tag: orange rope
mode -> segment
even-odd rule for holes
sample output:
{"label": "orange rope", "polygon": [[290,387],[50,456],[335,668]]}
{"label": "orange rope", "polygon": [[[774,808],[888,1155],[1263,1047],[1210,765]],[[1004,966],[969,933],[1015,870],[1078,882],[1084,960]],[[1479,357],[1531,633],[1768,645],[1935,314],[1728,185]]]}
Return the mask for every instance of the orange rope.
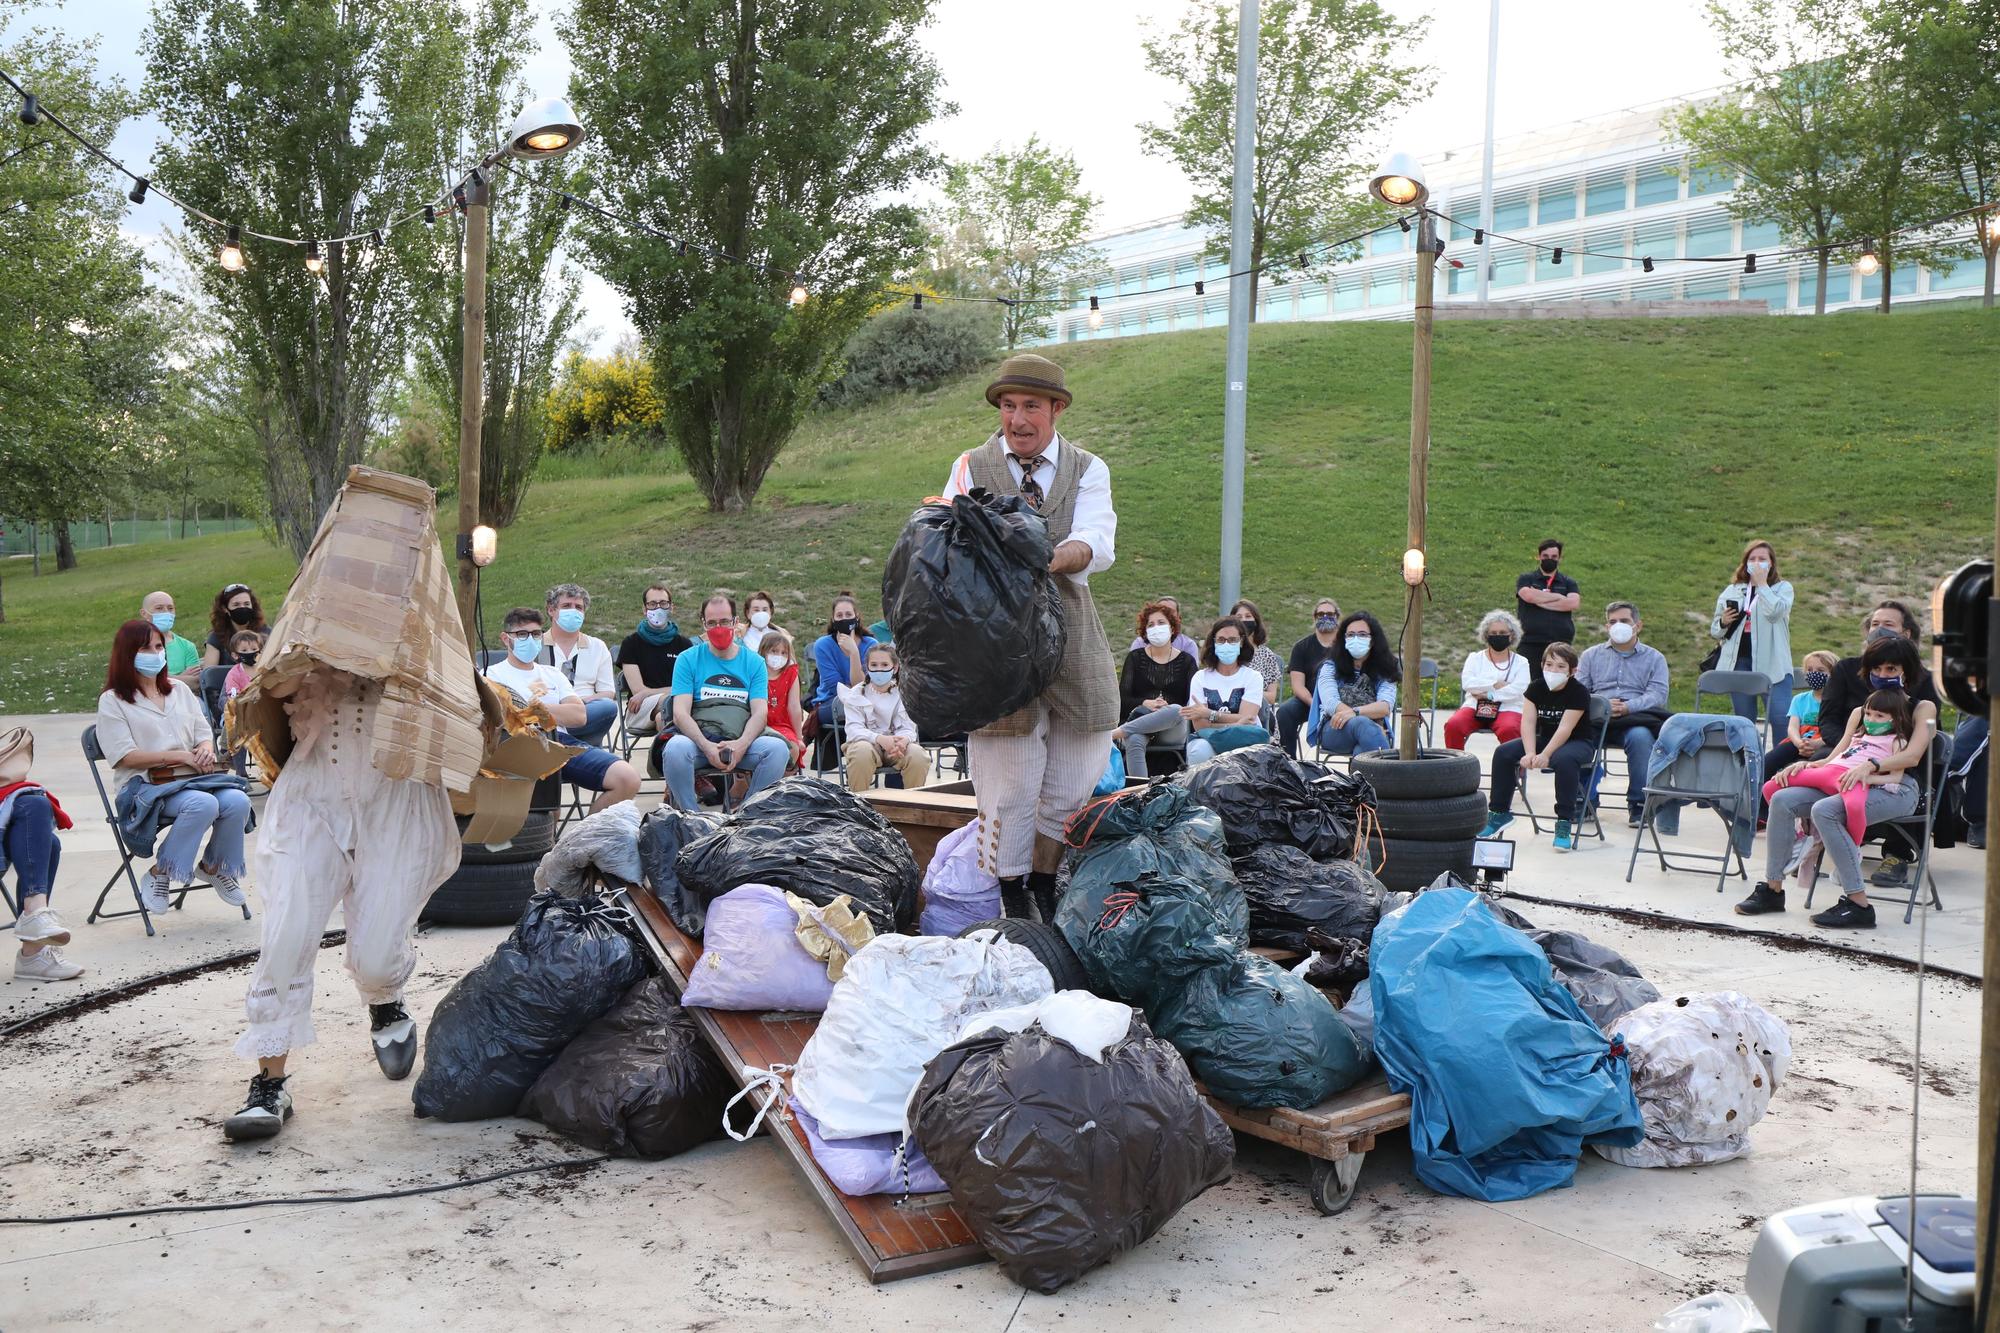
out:
{"label": "orange rope", "polygon": [[1104,901],[1104,909],[1098,923],[1100,929],[1112,929],[1119,925],[1130,910],[1138,905],[1142,900],[1141,894],[1136,891],[1126,890],[1107,895]]}
{"label": "orange rope", "polygon": [[1357,808],[1356,860],[1361,859],[1361,854],[1365,852],[1372,836],[1381,848],[1381,859],[1374,867],[1374,871],[1378,876],[1387,863],[1386,841],[1374,805],[1360,804]]}
{"label": "orange rope", "polygon": [[[1064,844],[1073,849],[1082,849],[1088,847],[1099,825],[1111,806],[1119,797],[1120,793],[1114,793],[1088,802],[1065,822]],[[1078,828],[1084,821],[1089,816],[1089,826],[1083,833],[1080,841],[1076,840]]]}

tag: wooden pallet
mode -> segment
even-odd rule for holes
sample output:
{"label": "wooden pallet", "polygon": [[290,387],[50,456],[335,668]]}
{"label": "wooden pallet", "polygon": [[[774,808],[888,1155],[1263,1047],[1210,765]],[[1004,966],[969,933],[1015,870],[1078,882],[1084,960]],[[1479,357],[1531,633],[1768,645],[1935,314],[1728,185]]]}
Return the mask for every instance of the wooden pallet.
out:
{"label": "wooden pallet", "polygon": [[1271,1108],[1267,1109],[1237,1108],[1204,1093],[1210,1105],[1232,1129],[1300,1151],[1313,1160],[1312,1201],[1321,1213],[1332,1216],[1345,1208],[1353,1195],[1365,1154],[1374,1148],[1378,1134],[1408,1125],[1411,1103],[1407,1094],[1391,1091],[1385,1075],[1378,1071],[1371,1079],[1308,1109]]}
{"label": "wooden pallet", "polygon": [[[812,1157],[805,1134],[785,1105],[772,1105],[763,1122],[853,1250],[873,1284],[984,1262],[988,1257],[954,1207],[949,1194],[849,1196],[836,1189]],[[750,1080],[744,1070],[794,1065],[817,1025],[817,1015],[774,1014],[689,1008],[688,1013],[741,1087]],[[653,954],[677,992],[684,989],[702,946],[681,932],[656,899],[642,888],[629,888],[619,898],[637,918]]]}

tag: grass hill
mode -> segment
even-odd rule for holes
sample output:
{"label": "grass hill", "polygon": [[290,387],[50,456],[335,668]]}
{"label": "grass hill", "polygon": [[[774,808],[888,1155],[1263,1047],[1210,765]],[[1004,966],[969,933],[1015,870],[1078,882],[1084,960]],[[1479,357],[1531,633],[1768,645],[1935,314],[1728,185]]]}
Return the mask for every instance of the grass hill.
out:
{"label": "grass hill", "polygon": [[[1860,613],[1884,595],[1923,601],[1935,576],[1990,547],[1999,416],[2000,318],[1974,307],[1808,318],[1439,324],[1436,332],[1426,652],[1454,671],[1484,610],[1512,606],[1511,586],[1544,536],[1562,537],[1590,624],[1613,597],[1636,601],[1686,700],[1716,595],[1749,538],[1768,538],[1799,593],[1793,647],[1853,649]],[[671,462],[550,459],[487,576],[484,597],[489,634],[508,605],[539,601],[550,583],[573,578],[594,592],[590,631],[612,638],[631,629],[643,583],[667,575],[688,623],[705,588],[769,589],[794,634],[817,634],[830,594],[848,586],[878,615],[880,563],[914,504],[942,487],[951,459],[993,429],[978,375],[933,392],[809,419],[771,475],[751,515],[714,517]],[[1262,605],[1283,653],[1322,593],[1374,611],[1395,631],[1401,619],[1411,335],[1408,324],[1326,323],[1259,327],[1252,338],[1243,588]],[[1076,399],[1063,430],[1110,462],[1119,519],[1117,566],[1092,581],[1115,644],[1145,597],[1172,590],[1191,611],[1217,599],[1224,335],[1216,329],[1061,347]],[[7,561],[0,661],[0,711],[18,713],[91,707],[111,629],[156,585],[173,591],[192,638],[217,587],[240,578],[276,601],[294,566],[289,556],[249,533],[84,553],[80,570],[30,580],[24,560]]]}

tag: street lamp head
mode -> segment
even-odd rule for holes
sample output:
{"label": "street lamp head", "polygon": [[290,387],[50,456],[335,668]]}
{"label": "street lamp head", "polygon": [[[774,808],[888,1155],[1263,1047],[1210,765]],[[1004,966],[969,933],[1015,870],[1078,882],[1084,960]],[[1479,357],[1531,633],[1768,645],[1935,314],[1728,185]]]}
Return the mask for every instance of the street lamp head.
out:
{"label": "street lamp head", "polygon": [[497,555],[497,533],[491,526],[479,525],[474,528],[470,536],[470,555],[475,566],[482,568],[492,565]]}
{"label": "street lamp head", "polygon": [[1411,154],[1399,151],[1389,154],[1370,179],[1370,193],[1378,200],[1393,207],[1421,206],[1429,196],[1423,168]]}
{"label": "street lamp head", "polygon": [[555,157],[569,150],[584,138],[584,130],[576,113],[565,98],[555,97],[536,102],[523,109],[509,133],[506,152],[517,159],[538,160]]}

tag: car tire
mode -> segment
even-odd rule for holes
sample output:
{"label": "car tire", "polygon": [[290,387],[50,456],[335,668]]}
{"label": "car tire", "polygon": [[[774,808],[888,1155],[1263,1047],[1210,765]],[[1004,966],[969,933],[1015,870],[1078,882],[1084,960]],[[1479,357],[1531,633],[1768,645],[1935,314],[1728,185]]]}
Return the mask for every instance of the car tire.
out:
{"label": "car tire", "polygon": [[1414,892],[1429,888],[1439,875],[1451,871],[1470,881],[1475,875],[1472,859],[1474,840],[1470,838],[1452,841],[1429,841],[1389,836],[1378,845],[1372,844],[1365,856],[1373,870],[1373,857],[1380,855],[1386,857],[1376,875],[1388,889],[1398,892]]}
{"label": "car tire", "polygon": [[1385,834],[1398,838],[1423,841],[1455,841],[1475,837],[1483,829],[1489,813],[1487,794],[1476,791],[1457,796],[1423,799],[1378,799],[1376,812]]}
{"label": "car tire", "polygon": [[460,867],[433,892],[419,918],[432,924],[477,926],[510,925],[517,922],[535,890],[534,875],[539,858],[509,862],[461,863]]}
{"label": "car tire", "polygon": [[1056,990],[1091,990],[1090,983],[1079,958],[1057,928],[1047,924],[1015,918],[998,918],[979,922],[959,932],[958,938],[964,938],[978,931],[993,930],[1008,940],[1029,950],[1049,971]]}
{"label": "car tire", "polygon": [[1368,778],[1377,796],[1385,801],[1409,801],[1461,796],[1479,790],[1482,766],[1475,757],[1458,751],[1422,749],[1414,760],[1402,760],[1396,750],[1381,750],[1356,754],[1351,770]]}

